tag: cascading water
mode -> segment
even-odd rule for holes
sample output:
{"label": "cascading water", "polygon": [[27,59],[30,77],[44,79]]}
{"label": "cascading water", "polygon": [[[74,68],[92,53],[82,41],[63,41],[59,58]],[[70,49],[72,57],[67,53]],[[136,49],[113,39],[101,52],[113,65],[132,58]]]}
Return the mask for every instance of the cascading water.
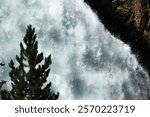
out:
{"label": "cascading water", "polygon": [[[60,92],[60,99],[147,99],[148,95],[149,79],[148,75],[138,63],[135,57],[131,52],[130,47],[122,42],[118,39],[111,35],[104,27],[92,10],[81,0],[12,0],[0,0],[0,60],[8,64],[10,60],[15,58],[15,55],[19,53],[19,44],[22,40],[25,33],[26,25],[31,24],[35,27],[38,36],[39,46],[39,51],[44,53],[45,56],[51,53],[53,62],[51,66],[51,72],[49,76],[49,80],[53,82],[52,83],[53,88]],[[9,69],[7,64],[1,71],[1,78],[5,79],[10,77],[8,75]]]}

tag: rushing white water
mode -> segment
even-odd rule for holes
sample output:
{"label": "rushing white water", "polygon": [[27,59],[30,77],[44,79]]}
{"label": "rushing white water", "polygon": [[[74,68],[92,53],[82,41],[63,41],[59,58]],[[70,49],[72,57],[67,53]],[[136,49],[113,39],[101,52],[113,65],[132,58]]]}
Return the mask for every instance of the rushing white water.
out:
{"label": "rushing white water", "polygon": [[60,99],[147,99],[147,91],[149,83],[149,79],[147,74],[138,63],[135,57],[131,52],[130,47],[119,40],[110,34],[104,27],[92,10],[81,0],[0,0],[0,60],[5,62],[6,65],[1,73],[1,79],[9,78],[8,74],[9,70],[7,64],[9,63],[10,59],[14,59],[16,54],[19,54],[19,44],[22,40],[25,33],[26,27],[28,24],[32,24],[36,28],[36,32],[38,36],[39,46],[39,51],[44,53],[45,56],[52,53],[52,59],[51,72],[49,76],[49,80],[52,81],[52,85],[55,90],[60,92]]}

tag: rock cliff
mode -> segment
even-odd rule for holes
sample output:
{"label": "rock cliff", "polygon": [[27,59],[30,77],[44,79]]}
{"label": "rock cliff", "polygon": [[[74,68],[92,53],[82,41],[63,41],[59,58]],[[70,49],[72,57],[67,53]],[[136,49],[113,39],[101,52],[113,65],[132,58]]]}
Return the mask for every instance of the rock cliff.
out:
{"label": "rock cliff", "polygon": [[90,5],[92,9],[96,12],[101,20],[109,31],[116,36],[119,36],[121,40],[130,45],[133,52],[134,53],[135,53],[138,58],[139,61],[145,69],[147,69],[150,75],[150,0],[83,0],[88,4]]}

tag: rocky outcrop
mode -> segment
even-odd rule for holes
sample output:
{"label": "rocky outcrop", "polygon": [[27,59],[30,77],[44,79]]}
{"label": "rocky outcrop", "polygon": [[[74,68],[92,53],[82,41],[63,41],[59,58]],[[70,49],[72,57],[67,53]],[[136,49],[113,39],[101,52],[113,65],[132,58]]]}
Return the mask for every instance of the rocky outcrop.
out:
{"label": "rocky outcrop", "polygon": [[99,17],[104,24],[107,29],[115,35],[120,37],[121,40],[130,45],[133,52],[134,53],[136,54],[140,63],[148,70],[148,71],[150,75],[150,0],[85,0],[91,7],[91,8],[95,10],[99,16]]}
{"label": "rocky outcrop", "polygon": [[124,19],[124,23],[127,24],[131,25],[132,24],[135,28],[137,32],[142,34],[145,38],[146,37],[150,38],[150,28],[149,30],[150,24],[150,18],[149,20],[150,12],[149,14],[150,10],[150,5],[149,0],[113,0],[112,3],[112,10],[115,16],[115,14],[119,14],[120,18],[122,18],[123,21]]}

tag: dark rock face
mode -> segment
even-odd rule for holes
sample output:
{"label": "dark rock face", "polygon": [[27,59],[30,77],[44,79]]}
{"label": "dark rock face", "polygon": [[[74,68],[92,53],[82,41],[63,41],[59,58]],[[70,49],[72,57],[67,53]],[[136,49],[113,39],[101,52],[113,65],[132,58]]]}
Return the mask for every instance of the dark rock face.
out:
{"label": "dark rock face", "polygon": [[132,51],[137,55],[139,61],[145,69],[147,69],[150,75],[150,0],[84,0],[86,2],[90,5],[92,9],[94,9],[97,13],[102,22],[109,31],[116,36],[120,36],[120,39],[131,46]]}

